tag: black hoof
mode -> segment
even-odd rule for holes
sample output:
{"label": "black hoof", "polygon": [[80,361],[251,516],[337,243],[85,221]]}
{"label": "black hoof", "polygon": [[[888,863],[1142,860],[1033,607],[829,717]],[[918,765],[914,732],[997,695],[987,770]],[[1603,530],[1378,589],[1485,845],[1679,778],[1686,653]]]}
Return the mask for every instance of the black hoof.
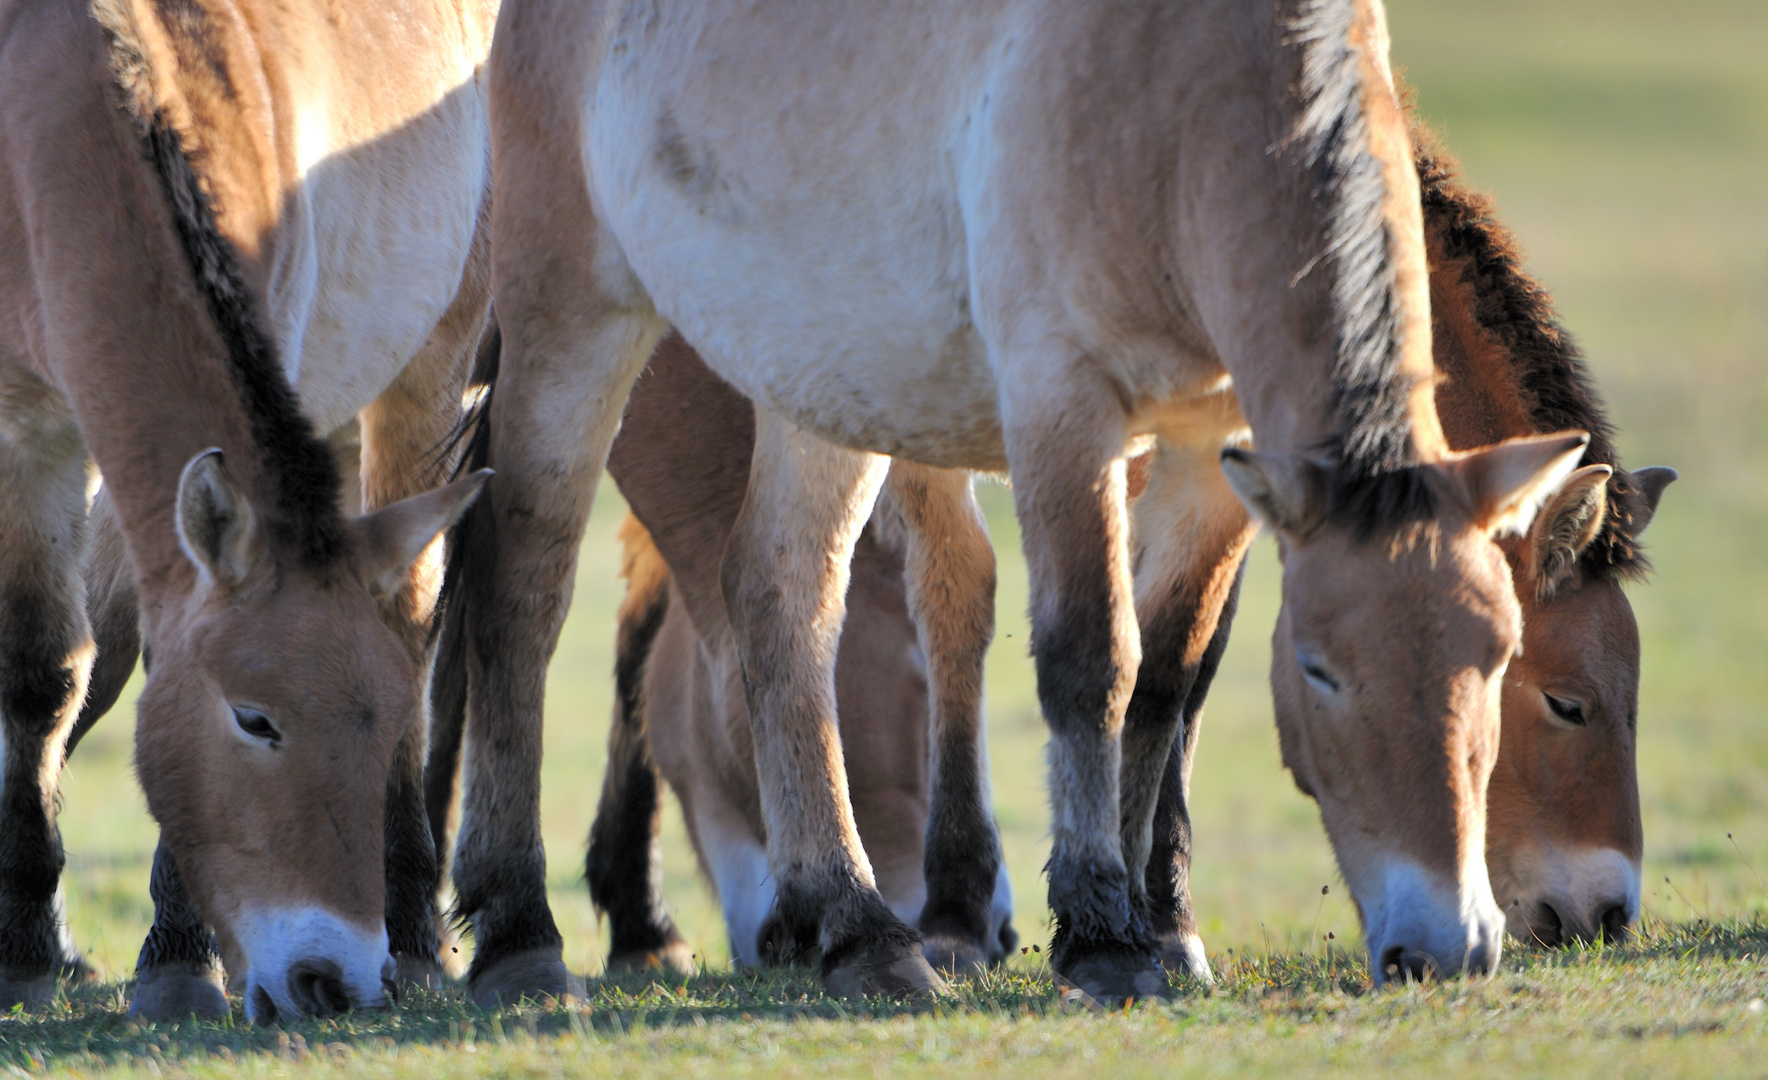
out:
{"label": "black hoof", "polygon": [[229,1015],[230,1007],[222,986],[222,975],[217,967],[192,964],[168,964],[140,971],[127,1013],[130,1018],[157,1022],[178,1020],[186,1018],[219,1019]]}
{"label": "black hoof", "polygon": [[477,1007],[488,1010],[517,1003],[522,1000],[562,1002],[581,999],[584,993],[582,984],[567,968],[560,957],[559,950],[555,947],[514,954],[496,962],[470,980],[468,989],[470,998]]}

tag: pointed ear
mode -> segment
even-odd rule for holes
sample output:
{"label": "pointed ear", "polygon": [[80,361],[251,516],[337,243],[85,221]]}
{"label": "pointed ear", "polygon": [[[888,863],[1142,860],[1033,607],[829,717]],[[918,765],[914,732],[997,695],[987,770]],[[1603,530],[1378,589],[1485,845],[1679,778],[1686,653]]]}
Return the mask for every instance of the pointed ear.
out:
{"label": "pointed ear", "polygon": [[358,550],[373,587],[386,593],[398,589],[405,572],[439,534],[453,524],[470,506],[494,471],[482,468],[468,476],[426,493],[408,498],[357,520],[354,524],[358,539]]}
{"label": "pointed ear", "polygon": [[1679,475],[1675,469],[1661,466],[1651,466],[1629,473],[1636,491],[1628,501],[1625,507],[1627,520],[1624,527],[1629,537],[1636,539],[1644,532],[1654,518],[1663,491],[1671,483],[1678,479]]}
{"label": "pointed ear", "polygon": [[1529,550],[1538,595],[1549,598],[1572,572],[1583,552],[1600,532],[1607,515],[1607,484],[1614,471],[1610,466],[1598,464],[1579,468],[1546,500],[1536,517],[1529,534]]}
{"label": "pointed ear", "polygon": [[1576,468],[1590,437],[1581,430],[1548,435],[1520,437],[1477,450],[1451,455],[1435,467],[1461,488],[1477,525],[1493,535],[1525,535],[1540,508]]}
{"label": "pointed ear", "polygon": [[1305,538],[1318,526],[1325,514],[1327,476],[1321,466],[1299,455],[1274,453],[1262,454],[1238,448],[1229,448],[1222,451],[1221,466],[1229,485],[1253,515],[1265,525],[1292,538]]}
{"label": "pointed ear", "polygon": [[175,514],[175,524],[181,548],[197,570],[204,587],[230,587],[244,582],[264,552],[258,520],[244,493],[226,472],[220,448],[209,448],[189,460],[180,477]]}

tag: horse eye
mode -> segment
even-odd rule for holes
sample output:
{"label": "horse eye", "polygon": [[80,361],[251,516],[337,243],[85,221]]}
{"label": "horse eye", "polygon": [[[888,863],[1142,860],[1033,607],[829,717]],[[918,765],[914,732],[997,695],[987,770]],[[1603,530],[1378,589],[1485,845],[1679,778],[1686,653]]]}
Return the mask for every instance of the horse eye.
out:
{"label": "horse eye", "polygon": [[1298,657],[1298,662],[1305,677],[1310,681],[1331,692],[1337,692],[1340,688],[1338,681],[1323,667],[1303,657]]}
{"label": "horse eye", "polygon": [[1549,708],[1556,717],[1565,722],[1579,726],[1585,726],[1587,721],[1581,705],[1576,701],[1544,693],[1543,695]]}
{"label": "horse eye", "polygon": [[249,708],[235,707],[233,711],[237,726],[246,734],[269,743],[273,747],[280,745],[281,733],[265,714]]}

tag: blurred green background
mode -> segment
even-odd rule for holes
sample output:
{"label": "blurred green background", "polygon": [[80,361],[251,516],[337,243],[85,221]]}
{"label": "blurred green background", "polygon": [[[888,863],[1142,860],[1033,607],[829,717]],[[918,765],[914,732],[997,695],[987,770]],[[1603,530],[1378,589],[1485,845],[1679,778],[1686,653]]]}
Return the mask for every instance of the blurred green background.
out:
{"label": "blurred green background", "polygon": [[[1630,591],[1645,641],[1639,751],[1646,836],[1646,911],[1673,920],[1768,912],[1768,893],[1749,863],[1768,872],[1768,576],[1762,556],[1768,516],[1768,5],[1759,0],[1389,0],[1395,64],[1417,89],[1417,103],[1476,186],[1491,193],[1586,350],[1609,403],[1627,465],[1672,464],[1683,473],[1647,537],[1658,574]],[[1304,945],[1313,926],[1355,938],[1356,920],[1311,803],[1297,793],[1279,764],[1266,680],[1277,580],[1273,545],[1262,539],[1254,551],[1234,638],[1208,707],[1195,779],[1195,898],[1211,953]],[[589,524],[571,617],[551,670],[542,801],[552,899],[573,968],[598,971],[605,943],[580,881],[584,841],[599,787],[610,702],[619,498],[608,484]],[[66,776],[61,824],[67,848],[68,909],[76,940],[109,977],[127,977],[148,922],[147,872],[155,834],[132,774],[130,709],[122,707],[82,744]],[[986,482],[981,490],[1002,559],[998,637],[989,663],[989,717],[995,789],[1022,935],[1044,941],[1047,826],[1042,727],[1026,652],[1025,576],[1006,488]],[[666,889],[684,933],[715,964],[727,956],[717,907],[699,881],[673,804],[666,826]]]}

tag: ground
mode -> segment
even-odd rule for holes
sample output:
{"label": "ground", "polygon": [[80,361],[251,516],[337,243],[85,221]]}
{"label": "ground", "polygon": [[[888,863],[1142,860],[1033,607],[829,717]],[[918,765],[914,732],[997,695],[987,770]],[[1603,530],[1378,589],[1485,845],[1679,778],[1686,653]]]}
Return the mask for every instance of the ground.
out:
{"label": "ground", "polygon": [[[416,1003],[362,1027],[304,1028],[310,1072],[324,1071],[320,1042],[348,1044],[351,1065],[438,1073],[669,1069],[862,1071],[886,1054],[907,1068],[1070,1068],[1093,1055],[1114,1069],[1214,1070],[1258,1063],[1269,1071],[1500,1062],[1528,1071],[1746,1073],[1768,1030],[1747,1002],[1768,996],[1767,890],[1752,866],[1768,870],[1768,603],[1762,536],[1768,533],[1768,129],[1768,6],[1753,0],[1388,0],[1396,64],[1417,89],[1418,106],[1514,229],[1592,362],[1630,465],[1667,464],[1682,470],[1647,538],[1657,574],[1631,590],[1645,649],[1639,726],[1649,943],[1620,953],[1515,956],[1500,977],[1431,991],[1326,994],[1313,956],[1328,932],[1349,966],[1360,936],[1313,808],[1279,767],[1266,680],[1277,580],[1270,542],[1256,546],[1233,642],[1208,708],[1195,780],[1196,900],[1207,947],[1232,972],[1222,992],[1124,1016],[1063,1015],[1031,955],[1004,978],[930,1012],[888,1020],[802,1020],[839,1014],[802,979],[756,982],[725,974],[722,930],[672,811],[666,841],[666,888],[682,928],[713,972],[690,983],[686,1001],[601,984],[588,1018],[526,1012],[498,1021],[443,1001]],[[75,937],[111,983],[79,994],[66,1019],[0,1021],[0,1062],[22,1067],[89,1046],[105,1058],[140,1053],[161,1034],[183,1046],[277,1047],[275,1033],[234,1028],[131,1033],[114,1014],[148,919],[146,883],[154,833],[130,771],[131,717],[124,706],[82,745],[67,774],[62,825],[68,848],[68,907]],[[609,486],[591,519],[572,616],[551,672],[543,805],[553,902],[574,969],[597,973],[605,943],[581,883],[581,854],[601,775],[611,688],[616,523],[623,511]],[[982,491],[1002,563],[999,631],[987,672],[994,786],[1023,937],[1046,941],[1041,870],[1048,843],[1041,724],[1026,652],[1025,577],[1006,489],[987,483]],[[161,1048],[199,1072],[208,1057]]]}

